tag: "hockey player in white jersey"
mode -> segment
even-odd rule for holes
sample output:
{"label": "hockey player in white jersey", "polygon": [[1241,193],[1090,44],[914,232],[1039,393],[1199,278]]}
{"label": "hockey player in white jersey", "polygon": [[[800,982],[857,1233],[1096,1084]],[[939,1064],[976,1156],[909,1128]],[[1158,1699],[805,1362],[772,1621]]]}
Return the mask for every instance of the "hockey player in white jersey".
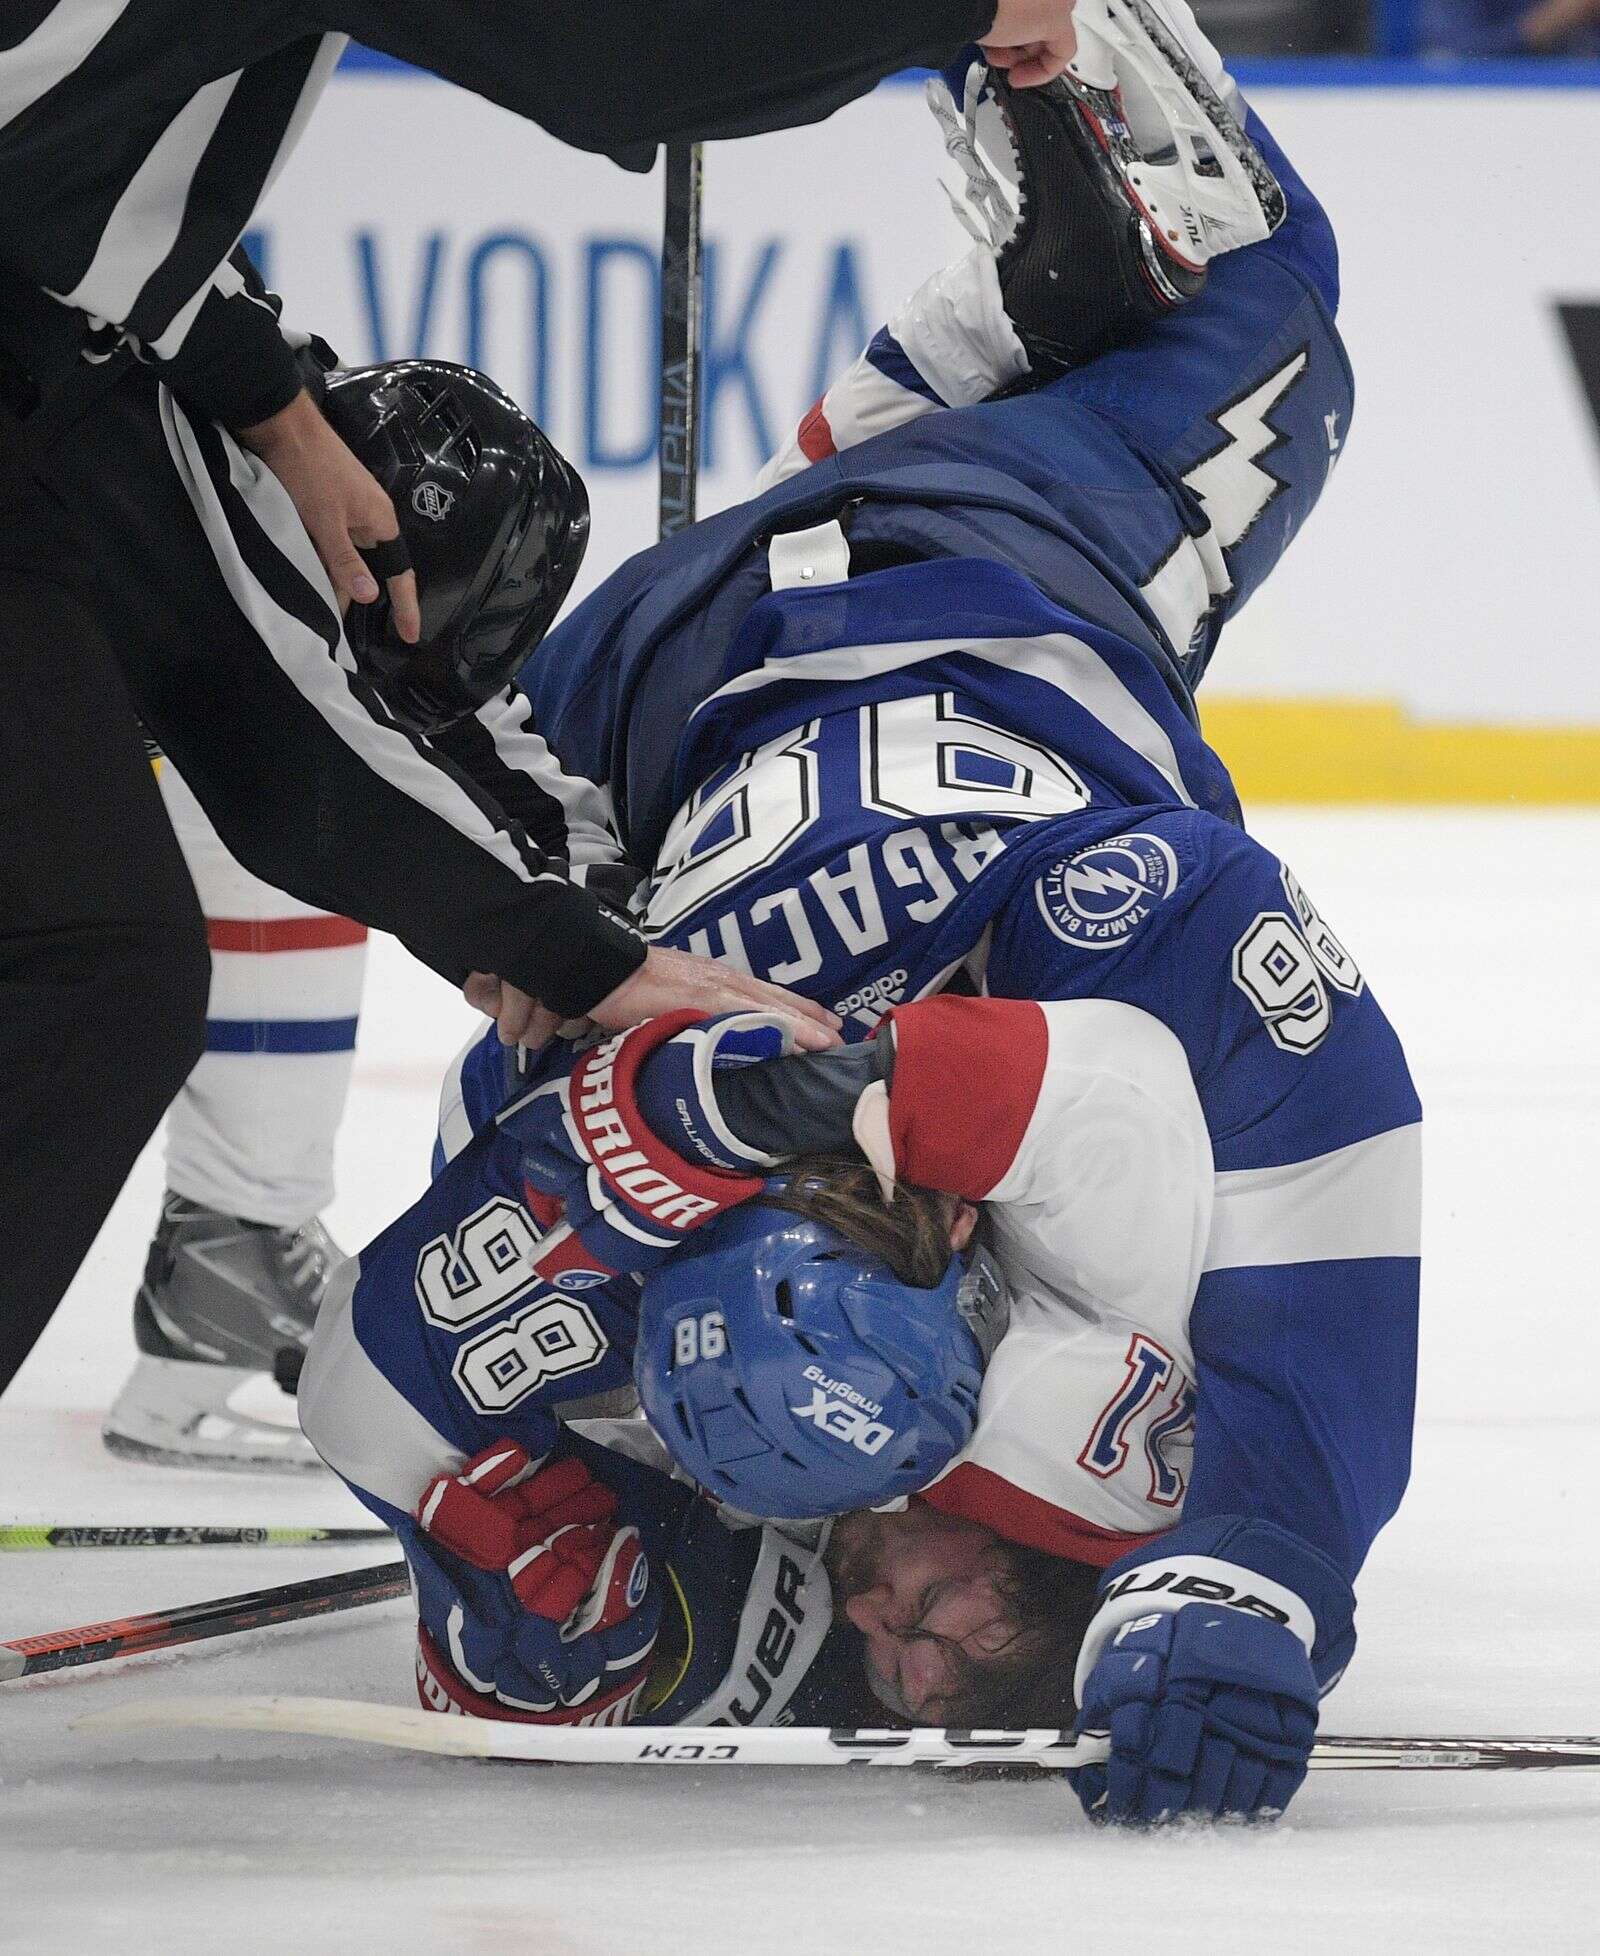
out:
{"label": "hockey player in white jersey", "polygon": [[322,1464],[299,1430],[294,1401],[273,1376],[280,1351],[303,1352],[332,1269],[343,1255],[320,1218],[333,1196],[334,1143],[348,1091],[366,963],[366,928],[275,891],[238,864],[171,763],[158,762],[163,801],[205,915],[212,966],[204,1053],[167,1115],[163,1204],[133,1304],[135,1361],[101,1429],[110,1452],[140,1462],[241,1471],[322,1471]]}
{"label": "hockey player in white jersey", "polygon": [[[621,1271],[648,1270],[634,1376],[677,1463],[736,1507],[793,1515],[796,1417],[849,1448],[868,1398],[838,1367],[759,1418],[734,1390],[744,1357],[704,1325],[739,1290],[732,1266],[703,1281],[815,1100],[880,1173],[983,1202],[1013,1295],[1012,1327],[989,1363],[974,1431],[918,1503],[1108,1571],[1078,1669],[1083,1722],[1112,1733],[1112,1760],[1077,1777],[1084,1804],[1102,1819],[1280,1811],[1303,1777],[1317,1706],[1354,1649],[1352,1579],[1407,1476],[1417,1274],[1416,1103],[1399,1049],[1356,964],[1288,870],[1242,834],[1227,770],[1197,735],[1192,697],[1225,620],[1268,572],[1321,491],[1350,413],[1331,231],[1307,189],[1237,96],[1181,6],[1084,5],[1076,79],[1024,105],[993,75],[952,74],[945,118],[958,150],[981,149],[990,95],[1021,173],[1021,207],[991,185],[989,244],[913,301],[803,428],[788,480],[626,567],[555,633],[522,674],[538,723],[566,764],[610,785],[623,842],[653,867],[645,928],[840,1004],[860,1038],[895,1007],[871,1055],[716,1070],[719,1022],[697,1035],[645,1028],[564,1079],[555,1057],[510,1102],[490,1044],[471,1057],[444,1109],[449,1164],[433,1193],[462,1228],[490,1197],[523,1215],[498,1267],[472,1267],[478,1237],[386,1235],[312,1354],[313,1438],[359,1488],[383,1471],[401,1514],[516,1419],[555,1361],[601,1376],[616,1336],[555,1326],[556,1301]],[[415,1331],[419,1247],[448,1268],[464,1322]],[[606,1162],[620,1158],[691,1199],[671,1220],[642,1213]],[[484,1624],[462,1592],[456,1645],[479,1650]],[[704,1236],[673,1257],[673,1233],[693,1221]]]}

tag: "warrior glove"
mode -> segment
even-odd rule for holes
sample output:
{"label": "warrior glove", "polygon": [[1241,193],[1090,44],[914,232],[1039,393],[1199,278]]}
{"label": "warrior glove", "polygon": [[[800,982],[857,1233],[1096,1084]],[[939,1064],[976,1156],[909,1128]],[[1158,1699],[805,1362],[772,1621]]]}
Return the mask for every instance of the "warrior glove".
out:
{"label": "warrior glove", "polygon": [[646,1683],[661,1610],[636,1527],[618,1525],[616,1496],[574,1458],[533,1458],[510,1440],[483,1450],[454,1475],[439,1475],[427,1488],[415,1514],[420,1534],[406,1541],[419,1604],[418,1691],[424,1709],[535,1723],[597,1725],[626,1723]]}

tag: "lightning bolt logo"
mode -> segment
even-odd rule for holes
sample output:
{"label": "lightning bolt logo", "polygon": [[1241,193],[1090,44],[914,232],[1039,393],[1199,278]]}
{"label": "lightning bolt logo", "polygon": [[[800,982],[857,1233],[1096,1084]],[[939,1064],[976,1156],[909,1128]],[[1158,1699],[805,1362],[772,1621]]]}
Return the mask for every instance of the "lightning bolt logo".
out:
{"label": "lightning bolt logo", "polygon": [[1061,878],[1063,889],[1070,889],[1080,896],[1124,895],[1135,900],[1147,894],[1147,887],[1142,881],[1119,870],[1103,868],[1088,862],[1066,864]]}
{"label": "lightning bolt logo", "polygon": [[1240,543],[1286,484],[1260,461],[1286,438],[1271,424],[1270,417],[1307,368],[1310,352],[1303,347],[1283,366],[1238,401],[1211,417],[1227,441],[1185,475],[1184,482],[1201,499],[1216,543],[1225,551]]}
{"label": "lightning bolt logo", "polygon": [[1145,831],[1111,838],[1052,865],[1037,882],[1034,895],[1042,919],[1052,933],[1066,943],[1088,950],[1108,949],[1124,942],[1179,884],[1177,856],[1164,838]]}

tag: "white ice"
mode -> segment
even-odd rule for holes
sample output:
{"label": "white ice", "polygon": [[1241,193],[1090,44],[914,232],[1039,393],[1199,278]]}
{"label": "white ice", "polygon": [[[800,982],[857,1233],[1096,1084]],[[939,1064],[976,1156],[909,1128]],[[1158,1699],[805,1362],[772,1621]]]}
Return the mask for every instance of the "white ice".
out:
{"label": "white ice", "polygon": [[[651,1774],[643,1770],[498,1767],[247,1735],[176,1734],[93,1740],[70,1729],[80,1712],[162,1693],[289,1691],[410,1702],[408,1612],[394,1604],[312,1624],[0,1688],[0,1949],[34,1952],[349,1952],[721,1956],[723,1951],[973,1953],[981,1950],[1592,1951],[1600,1947],[1600,1777],[1583,1773],[1343,1775],[1314,1779],[1278,1828],[1109,1837],[1087,1827],[1063,1785],[955,1784],[904,1773]],[[1360,960],[1407,1042],[1429,1118],[1423,1378],[1413,1487],[1361,1580],[1362,1650],[1323,1715],[1330,1733],[1584,1734],[1600,1726],[1600,815],[1267,810],[1254,817]],[[130,1357],[128,1307],[159,1196],[159,1164],[148,1155],[0,1417],[0,1520],[334,1522],[360,1518],[337,1488],[122,1466],[101,1451],[96,1424]],[[347,1244],[378,1227],[422,1182],[437,1072],[469,1022],[444,989],[386,942],[376,950],[333,1223]],[[339,1563],[334,1550],[0,1555],[0,1637],[290,1580]]]}

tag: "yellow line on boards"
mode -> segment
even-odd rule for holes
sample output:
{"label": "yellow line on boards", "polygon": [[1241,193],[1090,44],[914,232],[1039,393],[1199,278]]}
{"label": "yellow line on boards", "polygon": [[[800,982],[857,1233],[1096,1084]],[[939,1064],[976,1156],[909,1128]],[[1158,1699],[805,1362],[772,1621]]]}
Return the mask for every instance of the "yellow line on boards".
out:
{"label": "yellow line on boards", "polygon": [[1208,698],[1201,692],[1201,718],[1206,738],[1227,765],[1244,800],[1319,803],[1389,802],[1402,803],[1600,804],[1600,726],[1513,725],[1418,721],[1393,702],[1336,699],[1280,700],[1221,695]]}

